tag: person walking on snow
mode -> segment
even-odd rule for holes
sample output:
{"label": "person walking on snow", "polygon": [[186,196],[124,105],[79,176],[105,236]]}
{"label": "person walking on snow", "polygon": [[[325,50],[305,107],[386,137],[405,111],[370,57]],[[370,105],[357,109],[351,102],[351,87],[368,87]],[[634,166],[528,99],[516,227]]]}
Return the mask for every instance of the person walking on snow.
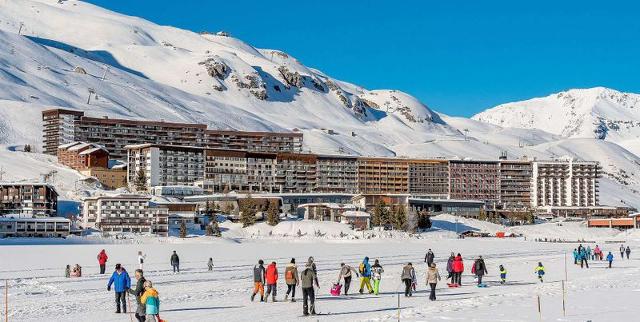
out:
{"label": "person walking on snow", "polygon": [[295,258],[292,258],[290,262],[286,267],[285,272],[285,282],[287,285],[287,290],[284,301],[288,301],[289,294],[291,294],[291,302],[295,302],[295,292],[296,288],[299,284],[299,276],[297,267],[295,263]]}
{"label": "person walking on snow", "polygon": [[453,265],[455,258],[455,256],[453,252],[452,252],[447,262],[446,269],[448,273],[447,279],[451,279],[451,284],[455,284],[455,280],[454,275]]}
{"label": "person walking on snow", "polygon": [[375,295],[378,295],[379,293],[380,284],[381,280],[381,274],[385,271],[379,263],[378,259],[376,259],[373,266],[372,267],[373,289]]}
{"label": "person walking on snow", "polygon": [[452,267],[453,267],[454,276],[454,280],[453,284],[457,286],[461,286],[461,277],[464,270],[464,265],[462,257],[460,253],[458,253],[454,260]]}
{"label": "person walking on snow", "polygon": [[404,266],[402,271],[401,278],[402,282],[404,282],[405,286],[405,294],[404,292],[405,297],[411,297],[412,295],[412,283],[415,278],[415,271],[412,265],[412,263],[408,263],[408,264]]}
{"label": "person walking on snow", "polygon": [[316,282],[317,285],[319,285],[319,283],[317,275],[317,270],[315,261],[314,257],[310,256],[308,259],[307,263],[309,263],[311,268],[315,274],[316,278],[315,282]]}
{"label": "person walking on snow", "polygon": [[180,272],[179,263],[179,257],[174,249],[173,253],[170,258],[170,263],[173,269],[173,272],[176,273],[176,272],[179,273]]}
{"label": "person walking on snow", "polygon": [[432,250],[430,249],[428,249],[428,251],[425,256],[425,263],[427,263],[427,266],[430,267],[431,267],[431,265],[434,261],[435,256]]}
{"label": "person walking on snow", "polygon": [[159,293],[154,289],[151,281],[147,280],[144,284],[145,288],[145,291],[141,297],[140,301],[145,304],[146,322],[159,322],[159,308],[160,302],[159,297]]}
{"label": "person walking on snow", "polygon": [[300,282],[302,290],[303,296],[303,315],[308,316],[309,314],[316,315],[315,306],[315,297],[314,282],[316,287],[319,287],[318,281],[316,273],[312,267],[313,261],[306,262],[305,268],[300,275]]}
{"label": "person walking on snow", "polygon": [[108,257],[105,250],[103,248],[97,256],[97,259],[99,264],[100,270],[100,274],[105,274],[106,267],[106,263],[108,259]]}
{"label": "person walking on snow", "polygon": [[208,271],[212,271],[213,269],[213,262],[212,258],[209,258],[207,265],[208,269]]}
{"label": "person walking on snow", "polygon": [[507,272],[503,265],[500,265],[499,268],[500,277],[501,281],[501,284],[505,284],[506,282]]}
{"label": "person walking on snow", "polygon": [[583,247],[583,249],[580,255],[580,262],[581,268],[584,268],[585,264],[587,269],[588,268],[589,268],[587,253],[587,252]]}
{"label": "person walking on snow", "polygon": [[369,263],[369,257],[365,257],[363,261],[360,265],[359,267],[359,271],[361,278],[359,293],[362,295],[365,287],[365,285],[369,293],[373,293],[373,290],[370,282],[371,274],[371,267]]}
{"label": "person walking on snow", "polygon": [[436,293],[435,293],[437,282],[442,279],[441,278],[439,272],[436,267],[436,263],[432,263],[430,267],[427,269],[426,280],[427,284],[430,288],[430,294],[429,298],[432,302],[436,300]]}
{"label": "person walking on snow", "polygon": [[611,268],[612,267],[612,263],[614,258],[614,255],[610,252],[609,252],[606,258],[608,262],[608,268]]}
{"label": "person walking on snow", "polygon": [[253,269],[254,285],[254,290],[251,296],[251,301],[254,301],[255,295],[259,292],[261,296],[260,302],[264,302],[264,286],[266,279],[266,272],[264,266],[264,262],[261,258],[256,266],[255,264]]}
{"label": "person walking on snow", "polygon": [[594,250],[594,254],[592,258],[594,260],[602,260],[602,252],[598,245],[597,244]]}
{"label": "person walking on snow", "polygon": [[591,259],[592,257],[592,251],[590,247],[591,246],[587,246],[586,251],[586,257],[587,259]]}
{"label": "person walking on snow", "polygon": [[537,267],[535,269],[535,273],[537,274],[538,278],[541,283],[543,282],[543,277],[545,274],[545,269],[541,262],[539,262]]}
{"label": "person walking on snow", "polygon": [[485,263],[481,255],[475,261],[473,266],[472,267],[472,274],[475,274],[477,278],[477,284],[479,287],[482,283],[482,279],[485,274],[487,274],[487,271]]}
{"label": "person walking on snow", "polygon": [[629,259],[631,251],[630,247],[628,246],[627,246],[625,251],[627,258],[628,259]]}
{"label": "person walking on snow", "polygon": [[143,255],[142,251],[138,251],[138,259],[139,269],[142,270],[143,270],[143,268],[144,260],[146,259],[146,255]]}
{"label": "person walking on snow", "polygon": [[111,286],[114,286],[116,306],[116,313],[127,313],[127,308],[126,304],[125,295],[127,291],[131,286],[131,281],[129,276],[125,269],[119,263],[115,265],[115,270],[112,275],[108,282],[107,289],[109,291],[111,291]]}
{"label": "person walking on snow", "polygon": [[619,249],[620,249],[620,254],[622,259],[624,259],[624,254],[626,249],[624,245],[622,243]]}
{"label": "person walking on snow", "polygon": [[267,286],[266,294],[264,299],[266,303],[270,294],[272,295],[272,301],[276,303],[277,287],[278,271],[276,266],[276,262],[271,262],[266,269],[266,273],[265,274]]}
{"label": "person walking on snow", "polygon": [[144,302],[141,301],[141,297],[145,291],[144,284],[146,280],[143,275],[143,270],[138,268],[135,272],[135,276],[137,281],[135,289],[129,289],[128,292],[136,298],[137,308],[135,314],[136,319],[140,322],[145,322],[146,310]]}
{"label": "person walking on snow", "polygon": [[341,278],[345,279],[344,280],[344,294],[348,296],[348,293],[353,274],[355,274],[357,278],[359,275],[357,271],[349,265],[348,265],[344,263],[340,263],[341,267],[339,275],[338,282],[339,283]]}
{"label": "person walking on snow", "polygon": [[574,264],[577,265],[578,263],[579,253],[577,249],[575,249],[573,250]]}

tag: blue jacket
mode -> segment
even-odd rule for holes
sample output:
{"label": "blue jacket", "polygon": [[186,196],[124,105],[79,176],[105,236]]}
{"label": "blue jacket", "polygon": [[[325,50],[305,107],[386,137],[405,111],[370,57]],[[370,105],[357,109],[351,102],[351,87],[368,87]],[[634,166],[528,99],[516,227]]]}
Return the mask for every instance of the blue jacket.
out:
{"label": "blue jacket", "polygon": [[111,287],[112,283],[114,286],[114,291],[117,292],[124,292],[131,287],[131,280],[126,270],[122,270],[122,271],[119,275],[117,271],[113,273],[108,283],[108,287]]}
{"label": "blue jacket", "polygon": [[574,259],[578,259],[579,258],[579,254],[577,250],[574,250],[573,253]]}
{"label": "blue jacket", "polygon": [[369,263],[368,258],[365,258],[362,264],[364,266],[362,271],[361,274],[362,277],[371,277],[371,266]]}
{"label": "blue jacket", "polygon": [[606,258],[608,260],[606,261],[612,262],[614,258],[613,254],[611,253],[609,253]]}

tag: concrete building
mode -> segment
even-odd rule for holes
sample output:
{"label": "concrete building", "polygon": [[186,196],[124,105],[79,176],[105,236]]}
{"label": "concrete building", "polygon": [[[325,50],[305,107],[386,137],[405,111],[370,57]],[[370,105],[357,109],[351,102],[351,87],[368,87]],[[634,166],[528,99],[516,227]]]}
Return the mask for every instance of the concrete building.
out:
{"label": "concrete building", "polygon": [[43,153],[52,155],[56,155],[59,146],[80,140],[81,136],[79,132],[78,125],[79,122],[84,113],[79,111],[60,109],[54,109],[50,110],[46,110],[42,112],[43,124]]}
{"label": "concrete building", "polygon": [[406,194],[408,191],[408,173],[409,161],[405,159],[361,157],[358,160],[358,192],[362,194]]}
{"label": "concrete building", "polygon": [[214,130],[208,130],[205,132],[206,142],[205,147],[213,149],[219,149],[240,150],[258,152],[302,152],[303,134],[298,132],[256,132],[236,131]]}
{"label": "concrete building", "polygon": [[69,235],[71,231],[71,221],[68,219],[60,217],[38,218],[15,216],[5,216],[0,218],[0,238],[13,237],[65,237]]}
{"label": "concrete building", "polygon": [[568,160],[542,161],[534,161],[532,167],[532,207],[537,208],[548,206],[556,207],[585,207],[598,206],[599,202],[598,181],[601,169],[598,162],[576,161],[570,159]]}
{"label": "concrete building", "polygon": [[204,179],[204,169],[205,165],[203,148],[184,146],[175,146],[151,144],[142,144],[138,145],[127,146],[128,153],[127,170],[128,172],[127,179],[129,187],[133,189],[137,189],[136,184],[143,176],[145,184],[145,192],[155,186],[192,185],[196,182]]}
{"label": "concrete building", "polygon": [[59,146],[57,152],[58,162],[76,170],[82,170],[92,168],[108,168],[109,160],[109,152],[102,146],[95,144],[75,141],[75,142],[64,144]]}
{"label": "concrete building", "polygon": [[102,184],[104,188],[113,190],[114,189],[122,188],[128,186],[127,179],[127,169],[125,165],[121,167],[103,168],[91,168],[80,170],[80,173],[86,176],[95,178]]}
{"label": "concrete building", "polygon": [[58,194],[56,190],[52,185],[45,183],[12,183],[6,182],[0,184],[0,215],[14,214],[29,217],[53,217],[57,215],[57,208]]}
{"label": "concrete building", "polygon": [[81,222],[83,228],[91,228],[98,229],[105,233],[129,233],[152,234],[163,236],[168,236],[168,209],[165,207],[154,207],[150,202],[151,198],[145,196],[120,194],[122,195],[90,197],[83,200],[83,206]]}
{"label": "concrete building", "polygon": [[522,161],[514,160],[514,161],[500,160],[500,206],[505,209],[524,208],[531,208],[532,163],[529,161]]}
{"label": "concrete building", "polygon": [[408,178],[409,182],[408,189],[408,193],[415,197],[433,198],[440,199],[445,199],[449,197],[449,162],[446,160],[419,160],[414,159],[409,160],[408,171]]}
{"label": "concrete building", "polygon": [[460,160],[450,160],[449,164],[450,184],[450,192],[449,194],[451,199],[468,200],[479,200],[483,201],[489,206],[493,207],[499,205],[500,195],[500,177],[499,179],[500,163],[496,161]]}
{"label": "concrete building", "polygon": [[358,160],[356,157],[344,156],[337,156],[319,155],[317,158],[317,175],[314,190],[316,192],[352,193],[357,193],[358,189]]}
{"label": "concrete building", "polygon": [[316,166],[317,156],[312,154],[286,153],[278,153],[276,161],[275,181],[275,185],[280,192],[287,193],[306,193],[313,192],[316,183],[317,173]]}

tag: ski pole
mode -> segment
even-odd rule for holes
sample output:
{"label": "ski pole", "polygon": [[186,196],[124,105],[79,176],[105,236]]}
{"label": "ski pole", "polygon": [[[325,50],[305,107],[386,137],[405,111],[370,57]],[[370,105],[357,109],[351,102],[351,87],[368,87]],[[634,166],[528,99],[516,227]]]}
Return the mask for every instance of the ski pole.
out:
{"label": "ski pole", "polygon": [[8,322],[8,280],[5,280],[5,322]]}
{"label": "ski pole", "polygon": [[129,309],[129,313],[130,321],[133,322],[133,318],[132,316],[133,312],[132,311],[132,307],[131,305],[129,293],[127,291],[126,295],[128,303]]}

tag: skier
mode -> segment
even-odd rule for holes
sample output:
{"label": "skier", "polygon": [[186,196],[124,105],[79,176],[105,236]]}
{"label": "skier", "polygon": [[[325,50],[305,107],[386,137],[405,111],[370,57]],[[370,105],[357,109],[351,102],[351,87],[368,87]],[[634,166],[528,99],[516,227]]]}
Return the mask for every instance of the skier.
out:
{"label": "skier", "polygon": [[134,290],[130,289],[129,288],[128,293],[136,297],[137,308],[135,314],[136,319],[140,322],[144,322],[146,318],[145,319],[146,313],[145,304],[141,300],[141,296],[145,293],[144,285],[146,281],[143,275],[143,270],[138,268],[135,272],[135,276],[137,281],[136,286]]}
{"label": "skier", "polygon": [[629,259],[631,251],[630,247],[628,246],[627,246],[625,251],[627,258],[628,259]]}
{"label": "skier", "polygon": [[261,296],[261,302],[265,301],[264,300],[264,286],[266,279],[266,272],[264,266],[264,262],[261,258],[256,266],[255,264],[253,269],[254,285],[254,290],[251,297],[251,301],[254,301],[255,295],[259,292]]}
{"label": "skier", "polygon": [[506,282],[507,272],[503,265],[500,265],[499,268],[500,276],[501,280],[501,284],[505,284]]}
{"label": "skier", "polygon": [[292,258],[290,262],[287,266],[285,270],[285,282],[287,285],[287,290],[284,301],[287,301],[290,293],[291,293],[291,302],[295,302],[295,290],[299,283],[299,276],[296,264],[295,263],[295,258]]}
{"label": "skier", "polygon": [[614,258],[613,254],[610,252],[609,252],[606,258],[608,262],[609,266],[607,267],[611,268],[612,266],[612,262]]}
{"label": "skier", "polygon": [[537,274],[538,278],[541,283],[543,282],[543,277],[545,274],[545,269],[541,262],[539,262],[537,267],[535,269],[535,273]]}
{"label": "skier", "polygon": [[97,259],[99,264],[100,270],[100,274],[105,274],[106,267],[106,263],[108,259],[108,257],[105,250],[103,248],[97,256]]}
{"label": "skier", "polygon": [[485,263],[481,255],[475,261],[473,266],[472,267],[472,274],[475,274],[477,278],[477,285],[479,286],[483,285],[482,283],[482,279],[485,274],[487,274],[487,271]]}
{"label": "skier", "polygon": [[439,272],[436,267],[436,263],[432,263],[430,267],[428,268],[426,276],[426,280],[427,284],[430,288],[430,294],[429,298],[432,302],[436,300],[436,296],[435,292],[437,283],[441,278]]}
{"label": "skier", "polygon": [[303,315],[308,316],[310,312],[312,315],[316,315],[315,306],[315,297],[314,282],[317,288],[319,286],[318,281],[316,273],[312,267],[313,261],[309,261],[300,275],[301,284],[303,296]]}
{"label": "skier", "polygon": [[361,282],[359,292],[361,294],[363,294],[364,289],[365,285],[370,294],[374,292],[370,283],[371,273],[371,267],[369,263],[369,257],[365,257],[362,263],[360,264],[359,269],[359,273],[361,277]]}
{"label": "skier", "polygon": [[447,279],[451,279],[451,284],[455,284],[454,274],[453,265],[455,257],[453,251],[448,259],[446,269],[448,273]]}
{"label": "skier", "polygon": [[626,249],[624,245],[622,244],[621,243],[620,250],[620,254],[622,259],[624,259],[624,254]]}
{"label": "skier", "polygon": [[272,295],[272,302],[276,302],[278,271],[276,266],[276,262],[271,262],[266,269],[266,273],[265,274],[267,287],[266,294],[264,299],[266,303],[270,294]]}
{"label": "skier", "polygon": [[428,267],[431,267],[431,265],[434,261],[435,256],[432,250],[430,249],[428,249],[428,251],[425,256],[425,262],[426,262]]}
{"label": "skier", "polygon": [[212,258],[209,258],[207,265],[208,267],[208,271],[212,271],[213,269],[213,262]]}
{"label": "skier", "polygon": [[454,260],[452,267],[453,267],[454,277],[454,281],[453,283],[455,287],[457,287],[461,286],[461,279],[462,273],[464,270],[464,265],[462,257],[460,253],[458,253]]}
{"label": "skier", "polygon": [[374,264],[371,269],[372,270],[373,286],[374,294],[377,295],[379,294],[379,290],[381,279],[381,274],[385,271],[379,263],[378,259],[374,260]]}
{"label": "skier", "polygon": [[412,295],[412,283],[415,278],[415,271],[412,265],[412,263],[408,263],[408,264],[404,266],[402,271],[401,278],[402,282],[404,282],[405,286],[405,294],[404,292],[405,297],[411,297]]}
{"label": "skier", "polygon": [[180,272],[179,265],[179,257],[174,249],[173,253],[170,258],[170,263],[173,269],[174,274],[175,273],[178,272],[178,273]]}
{"label": "skier", "polygon": [[115,270],[110,278],[107,286],[107,290],[111,291],[112,283],[114,286],[116,306],[116,313],[121,313],[121,304],[122,306],[122,312],[125,313],[127,312],[126,307],[126,303],[125,296],[126,292],[131,286],[131,281],[129,276],[125,269],[119,263],[115,265]]}
{"label": "skier", "polygon": [[352,278],[352,273],[353,273],[358,277],[360,276],[359,275],[357,271],[349,265],[345,264],[346,263],[341,263],[341,267],[339,275],[338,282],[339,283],[341,278],[345,279],[344,280],[344,294],[347,295],[349,290],[350,285]]}
{"label": "skier", "polygon": [[138,259],[139,269],[142,270],[143,270],[143,268],[144,260],[146,259],[146,255],[143,255],[142,251],[138,251]]}
{"label": "skier", "polygon": [[151,281],[148,280],[144,282],[145,291],[141,297],[140,301],[145,304],[146,322],[155,322],[160,321],[159,316],[159,306],[160,304],[158,291],[154,289]]}

